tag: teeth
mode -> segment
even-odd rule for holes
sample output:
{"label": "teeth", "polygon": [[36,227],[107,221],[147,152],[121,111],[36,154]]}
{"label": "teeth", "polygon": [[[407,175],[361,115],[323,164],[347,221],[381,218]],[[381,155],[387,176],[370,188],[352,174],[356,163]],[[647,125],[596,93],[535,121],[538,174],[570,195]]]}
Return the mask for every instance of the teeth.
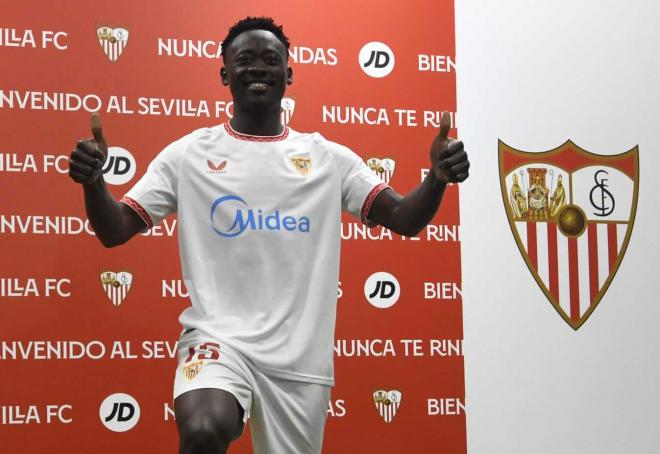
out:
{"label": "teeth", "polygon": [[249,84],[249,88],[263,89],[267,88],[267,84],[259,82],[254,82]]}

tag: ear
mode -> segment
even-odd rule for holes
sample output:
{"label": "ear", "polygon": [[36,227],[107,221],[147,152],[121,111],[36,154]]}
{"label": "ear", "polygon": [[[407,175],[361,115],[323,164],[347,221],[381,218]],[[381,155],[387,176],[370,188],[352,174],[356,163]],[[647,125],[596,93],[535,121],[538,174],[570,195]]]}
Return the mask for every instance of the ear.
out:
{"label": "ear", "polygon": [[287,68],[287,84],[290,85],[293,83],[293,71],[291,67],[289,65]]}
{"label": "ear", "polygon": [[227,86],[228,84],[228,74],[226,69],[223,65],[220,70],[221,81],[223,85]]}

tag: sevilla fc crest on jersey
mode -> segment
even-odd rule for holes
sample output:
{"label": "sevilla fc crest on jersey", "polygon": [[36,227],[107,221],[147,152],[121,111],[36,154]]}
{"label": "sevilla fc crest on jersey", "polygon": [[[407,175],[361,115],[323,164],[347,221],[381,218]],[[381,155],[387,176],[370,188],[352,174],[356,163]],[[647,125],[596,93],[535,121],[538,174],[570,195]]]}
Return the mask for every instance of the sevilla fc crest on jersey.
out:
{"label": "sevilla fc crest on jersey", "polygon": [[637,147],[619,155],[600,155],[583,150],[570,141],[551,151],[535,153],[517,150],[499,141],[500,184],[508,219],[518,247],[538,285],[562,318],[572,327],[577,330],[593,312],[604,295],[623,259],[633,228],[637,202],[639,171]]}
{"label": "sevilla fc crest on jersey", "polygon": [[309,175],[311,168],[312,163],[310,158],[289,158],[292,164],[295,169],[300,175],[305,176]]}
{"label": "sevilla fc crest on jersey", "polygon": [[382,390],[378,390],[373,393],[374,402],[380,415],[386,423],[392,422],[401,404],[402,394],[399,390],[392,390],[388,391]]}
{"label": "sevilla fc crest on jersey", "polygon": [[127,44],[129,36],[129,31],[124,28],[112,28],[103,26],[97,29],[97,36],[100,44],[104,52],[111,62],[116,62],[123,52]]}
{"label": "sevilla fc crest on jersey", "polygon": [[106,295],[110,300],[114,306],[118,306],[122,304],[130,289],[132,284],[132,274],[125,271],[118,272],[104,271],[101,274],[101,283]]}

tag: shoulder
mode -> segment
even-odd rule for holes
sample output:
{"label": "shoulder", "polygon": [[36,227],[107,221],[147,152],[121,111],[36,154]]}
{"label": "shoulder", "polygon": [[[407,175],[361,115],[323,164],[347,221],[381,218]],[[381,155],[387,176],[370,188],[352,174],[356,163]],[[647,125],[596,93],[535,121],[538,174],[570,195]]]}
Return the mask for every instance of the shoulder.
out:
{"label": "shoulder", "polygon": [[221,138],[227,134],[223,124],[213,126],[200,128],[193,131],[177,140],[175,143],[178,142],[182,145],[188,145],[192,143],[199,142],[204,142],[215,141]]}
{"label": "shoulder", "polygon": [[200,145],[217,140],[221,136],[225,134],[224,127],[223,129],[221,124],[216,126],[199,128],[175,140],[165,147],[160,153],[159,158],[164,159],[175,159],[179,158],[188,150],[191,145]]}
{"label": "shoulder", "polygon": [[352,160],[356,159],[360,159],[351,149],[344,145],[325,138],[322,134],[318,132],[304,133],[293,130],[289,127],[289,140],[295,143],[298,143],[313,147],[315,152],[326,154],[335,159],[348,159]]}

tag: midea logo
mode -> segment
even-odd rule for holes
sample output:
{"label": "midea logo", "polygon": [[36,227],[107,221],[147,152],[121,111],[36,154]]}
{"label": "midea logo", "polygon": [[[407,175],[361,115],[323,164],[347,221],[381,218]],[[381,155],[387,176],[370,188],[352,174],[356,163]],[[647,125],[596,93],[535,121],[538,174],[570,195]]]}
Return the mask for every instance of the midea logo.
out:
{"label": "midea logo", "polygon": [[[281,215],[279,209],[267,214],[261,209],[253,209],[240,197],[233,195],[226,195],[216,199],[211,206],[211,228],[219,235],[225,237],[235,237],[241,234],[246,230],[261,230],[277,231],[284,230],[289,232],[298,231],[304,233],[310,233],[310,219],[304,216],[298,217]],[[218,227],[223,224],[227,225],[231,224],[228,228]]]}

